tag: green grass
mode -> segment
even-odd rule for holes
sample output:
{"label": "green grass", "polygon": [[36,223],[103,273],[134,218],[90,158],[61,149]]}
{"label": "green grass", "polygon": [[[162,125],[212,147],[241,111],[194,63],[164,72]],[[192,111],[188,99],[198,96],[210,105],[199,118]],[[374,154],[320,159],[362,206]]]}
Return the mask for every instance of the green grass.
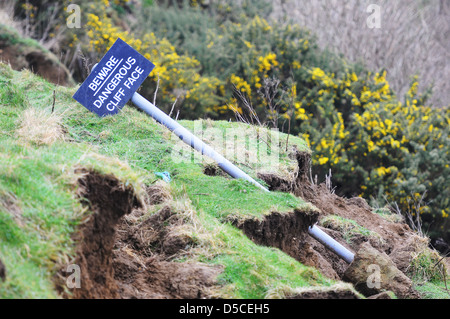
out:
{"label": "green grass", "polygon": [[[223,266],[223,271],[219,276],[218,281],[223,286],[218,294],[222,298],[242,298],[259,299],[266,298],[270,292],[286,286],[294,289],[300,287],[321,286],[328,287],[334,284],[334,281],[325,277],[315,269],[305,266],[276,248],[255,245],[243,232],[230,224],[221,222],[218,218],[212,218],[206,211],[197,211],[195,219],[201,226],[197,230],[196,239],[197,245],[191,253],[190,259],[209,264]],[[184,258],[179,261],[186,261]]]}
{"label": "green grass", "polygon": [[[54,86],[27,71],[17,73],[4,65],[0,64],[0,173],[0,229],[0,257],[7,269],[7,280],[0,285],[0,298],[58,298],[51,281],[57,267],[73,257],[72,235],[85,212],[74,195],[75,168],[83,167],[114,175],[125,184],[131,184],[138,193],[157,180],[154,172],[169,171],[173,179],[170,185],[175,202],[190,203],[198,222],[197,228],[192,228],[191,237],[198,237],[198,244],[191,258],[214,265],[222,265],[224,270],[220,277],[223,288],[218,295],[233,298],[265,298],[268,292],[282,285],[294,288],[313,285],[329,286],[335,282],[323,277],[317,270],[303,265],[279,250],[256,245],[240,231],[225,221],[229,215],[261,218],[272,211],[289,212],[296,208],[308,210],[315,209],[301,199],[285,193],[267,193],[246,182],[221,176],[208,176],[203,173],[204,158],[197,162],[182,156],[178,151],[184,147],[175,136],[152,119],[130,106],[126,106],[121,113],[113,117],[99,118],[75,102],[71,97],[75,90]],[[36,125],[42,125],[51,111],[54,91],[56,96],[55,113],[60,119],[65,132],[64,138],[49,145],[41,145],[16,134],[24,111],[30,108],[44,110],[36,120]],[[283,153],[280,168],[285,170],[296,162]],[[228,124],[231,131],[243,129],[238,125],[220,121],[218,128],[225,130]],[[305,143],[296,137],[290,139],[300,150]],[[254,177],[254,167],[238,164]],[[14,201],[15,216],[6,199],[12,197]],[[192,127],[196,123],[183,121],[184,125]]]}
{"label": "green grass", "polygon": [[450,273],[443,263],[442,258],[436,251],[425,249],[414,254],[408,270],[408,275],[413,281],[415,289],[420,293],[422,298],[427,299],[450,299],[450,292],[448,282]]}
{"label": "green grass", "polygon": [[227,216],[232,215],[255,217],[261,217],[272,212],[287,212],[292,211],[296,208],[307,208],[312,209],[303,200],[287,193],[273,192],[268,193],[263,191],[246,181],[229,179],[224,177],[219,176],[213,177],[207,176],[200,172],[196,174],[182,173],[176,176],[175,190],[179,192],[186,192],[197,210],[204,210],[213,217],[225,220]]}
{"label": "green grass", "polygon": [[351,244],[355,235],[361,235],[368,239],[372,238],[379,240],[383,240],[381,236],[375,232],[368,229],[359,225],[356,221],[348,219],[335,215],[330,215],[325,217],[320,220],[320,225],[324,227],[333,229],[341,232],[343,236],[347,243]]}
{"label": "green grass", "polygon": [[446,286],[444,282],[422,282],[414,284],[414,287],[421,295],[422,298],[427,299],[450,299],[450,291],[448,286]]}
{"label": "green grass", "polygon": [[252,126],[241,122],[236,122],[201,120],[195,121],[180,121],[180,124],[184,126],[197,136],[203,138],[212,147],[218,152],[223,155],[248,174],[267,173],[274,173],[282,177],[289,178],[292,173],[297,167],[297,162],[295,158],[291,156],[294,149],[300,152],[311,152],[304,140],[298,137],[288,135],[272,129]]}
{"label": "green grass", "polygon": [[[2,139],[0,149],[2,156],[0,163],[0,236],[2,244],[0,248],[1,259],[5,263],[8,273],[8,278],[5,285],[0,285],[0,296],[7,298],[57,297],[50,283],[51,271],[56,262],[60,261],[66,255],[70,254],[70,234],[74,232],[77,219],[77,203],[74,199],[69,187],[59,178],[61,174],[58,164],[70,162],[66,147],[62,147],[34,149],[16,144],[10,139]],[[7,198],[17,198],[14,202],[15,210],[20,211],[19,217],[22,226],[15,220],[5,203]],[[70,154],[74,154],[72,149]]]}
{"label": "green grass", "polygon": [[0,140],[0,241],[0,258],[7,268],[7,281],[0,285],[0,297],[5,298],[57,298],[52,282],[52,276],[58,265],[70,259],[73,254],[73,243],[70,237],[82,217],[83,210],[79,202],[75,197],[73,181],[76,176],[72,169],[79,166],[111,172],[125,180],[132,181],[135,173],[124,171],[121,175],[117,168],[110,165],[118,161],[102,160],[90,153],[86,145],[74,145],[58,142],[50,146],[33,147],[22,145],[12,138],[3,136]]}

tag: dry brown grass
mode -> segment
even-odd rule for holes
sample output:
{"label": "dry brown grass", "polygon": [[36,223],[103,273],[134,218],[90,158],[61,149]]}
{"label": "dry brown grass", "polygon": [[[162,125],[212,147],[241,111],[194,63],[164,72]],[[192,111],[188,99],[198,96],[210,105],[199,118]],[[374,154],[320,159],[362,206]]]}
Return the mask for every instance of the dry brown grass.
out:
{"label": "dry brown grass", "polygon": [[353,295],[359,298],[363,298],[354,288],[351,284],[342,282],[338,282],[333,285],[328,287],[324,286],[312,287],[311,286],[294,288],[286,285],[281,285],[277,287],[269,289],[266,296],[267,299],[285,299],[298,298],[303,299],[302,296],[307,295],[312,295],[317,297],[321,296],[325,296],[328,294],[341,295],[346,294]]}
{"label": "dry brown grass", "polygon": [[19,226],[19,227],[23,227],[24,223],[22,213],[19,202],[15,194],[11,192],[8,192],[0,190],[0,210],[6,210],[13,218]]}
{"label": "dry brown grass", "polygon": [[20,119],[20,126],[16,132],[19,138],[27,142],[33,143],[37,145],[50,145],[59,140],[64,140],[64,131],[61,125],[61,116],[55,113],[51,113],[48,111],[31,107],[24,111]]}
{"label": "dry brown grass", "polygon": [[411,276],[417,278],[422,281],[431,281],[435,280],[442,281],[446,284],[450,274],[450,270],[445,262],[443,257],[435,250],[429,248],[429,239],[417,236],[412,244],[413,250],[411,254],[411,261],[407,271]]}

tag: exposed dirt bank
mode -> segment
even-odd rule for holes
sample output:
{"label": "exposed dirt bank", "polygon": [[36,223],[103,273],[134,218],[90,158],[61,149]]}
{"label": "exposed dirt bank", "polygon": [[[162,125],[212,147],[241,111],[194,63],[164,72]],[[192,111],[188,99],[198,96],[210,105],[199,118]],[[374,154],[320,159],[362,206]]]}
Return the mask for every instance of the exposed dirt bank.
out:
{"label": "exposed dirt bank", "polygon": [[[141,202],[130,188],[123,185],[113,176],[104,175],[85,170],[78,182],[80,198],[93,213],[81,226],[75,238],[78,243],[75,263],[81,267],[81,288],[72,290],[72,298],[213,298],[218,287],[217,277],[224,269],[195,262],[175,262],[176,257],[181,256],[196,244],[181,230],[185,222],[182,216],[163,204],[171,198],[158,184],[148,188],[146,202]],[[244,232],[251,240],[260,245],[276,247],[306,265],[313,266],[332,279],[347,279],[349,265],[308,235],[307,228],[329,216],[335,216],[354,221],[360,226],[369,231],[370,235],[359,233],[353,234],[350,241],[344,231],[332,223],[323,224],[322,229],[346,247],[356,253],[363,249],[370,252],[377,251],[382,254],[386,265],[398,268],[403,273],[395,275],[404,279],[400,297],[416,298],[417,294],[408,287],[406,275],[414,253],[428,245],[426,240],[418,236],[404,223],[391,221],[373,212],[362,198],[341,198],[332,193],[323,185],[312,185],[305,174],[309,169],[309,154],[301,153],[297,155],[299,168],[294,180],[288,181],[273,175],[259,175],[274,190],[291,192],[310,202],[320,210],[297,209],[289,213],[274,212],[261,219],[252,218],[230,220],[233,224]],[[306,290],[292,294],[289,298],[357,298],[354,294],[345,289],[325,291]],[[156,213],[150,216],[144,213],[148,204],[163,207]],[[387,295],[379,295],[380,291],[366,291],[359,289],[368,296],[383,298]]]}
{"label": "exposed dirt bank", "polygon": [[20,71],[24,69],[28,69],[38,75],[55,84],[66,86],[73,85],[73,80],[71,75],[67,68],[64,66],[54,54],[40,47],[30,39],[26,40],[22,39],[17,33],[5,27],[0,25],[0,60],[11,65],[12,69]]}
{"label": "exposed dirt bank", "polygon": [[[167,206],[147,219],[142,220],[144,203],[140,202],[131,188],[123,186],[114,176],[85,171],[79,182],[79,194],[81,199],[93,213],[80,227],[74,238],[78,244],[74,263],[80,267],[81,279],[81,288],[71,289],[72,295],[62,293],[64,297],[81,299],[140,298],[209,298],[213,293],[213,288],[216,284],[216,277],[221,271],[221,267],[212,267],[198,263],[179,263],[170,261],[171,257],[190,245],[186,236],[177,236],[170,231],[173,226],[183,222]],[[149,189],[149,198],[154,198],[155,189]],[[66,283],[59,281],[59,290],[63,292],[62,286]]]}
{"label": "exposed dirt bank", "polygon": [[6,268],[0,259],[0,280],[4,281],[6,278]]}
{"label": "exposed dirt bank", "polygon": [[198,262],[171,262],[173,258],[186,251],[194,245],[189,237],[180,232],[175,231],[178,227],[183,225],[183,220],[171,211],[170,207],[166,206],[154,215],[142,220],[142,211],[136,210],[131,215],[124,219],[118,227],[118,232],[113,253],[114,259],[115,278],[119,287],[119,293],[122,298],[156,298],[169,299],[177,298],[181,299],[210,298],[214,293],[214,289],[217,285],[216,276],[222,271],[221,267],[212,267]]}

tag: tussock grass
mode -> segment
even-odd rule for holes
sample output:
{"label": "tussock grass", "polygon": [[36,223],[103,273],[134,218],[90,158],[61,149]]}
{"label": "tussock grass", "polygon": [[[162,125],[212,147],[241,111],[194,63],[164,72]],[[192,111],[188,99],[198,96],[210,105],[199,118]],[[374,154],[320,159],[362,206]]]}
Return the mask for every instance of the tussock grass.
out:
{"label": "tussock grass", "polygon": [[229,220],[229,216],[244,218],[257,218],[262,219],[265,215],[275,212],[284,213],[291,212],[295,209],[299,209],[306,210],[312,208],[305,201],[288,193],[274,192],[267,193],[261,190],[249,182],[242,180],[235,180],[220,176],[213,177],[205,175],[202,173],[191,173],[180,173],[176,181],[174,181],[174,190],[178,195],[187,194],[191,199],[194,207],[198,210],[204,210],[213,217],[223,220]]}
{"label": "tussock grass", "polygon": [[450,276],[450,272],[442,256],[441,257],[437,251],[428,248],[428,239],[418,237],[418,240],[414,243],[415,247],[410,264],[407,270],[408,275],[412,278],[416,290],[421,294],[422,298],[429,299],[450,299],[449,280]]}
{"label": "tussock grass", "polygon": [[160,181],[157,181],[146,189],[147,201],[151,204],[159,204],[163,202],[169,202],[173,200],[172,193],[171,195],[172,190],[169,184],[163,181],[158,180]]}
{"label": "tussock grass", "polygon": [[432,283],[445,281],[450,277],[450,273],[442,257],[436,250],[433,250],[428,247],[429,242],[428,238],[417,237],[416,241],[414,243],[415,248],[412,254],[412,259],[407,271],[416,282],[432,282]]}
{"label": "tussock grass", "polygon": [[[8,272],[5,283],[0,286],[0,297],[5,298],[58,298],[52,283],[52,277],[60,265],[68,263],[73,257],[73,243],[71,236],[75,231],[78,224],[88,212],[81,205],[76,195],[76,181],[79,176],[76,172],[77,167],[102,167],[103,171],[107,171],[113,161],[98,162],[92,157],[83,156],[86,148],[59,142],[50,145],[37,148],[19,144],[14,140],[9,138],[0,140],[0,154],[8,154],[8,158],[2,157],[0,161],[0,189],[3,194],[7,193],[15,198],[14,206],[5,204],[6,199],[4,195],[0,209],[0,258],[4,263]],[[20,217],[16,216],[20,208]]]}
{"label": "tussock grass", "polygon": [[33,143],[37,145],[52,145],[55,141],[64,139],[64,132],[61,123],[62,117],[55,113],[50,113],[45,110],[33,108],[27,108],[22,114],[20,118],[20,125],[17,131],[18,137],[25,141]]}
{"label": "tussock grass", "polygon": [[399,214],[395,213],[392,212],[389,208],[385,207],[381,208],[377,208],[372,211],[385,219],[386,220],[395,223],[403,223],[405,220],[403,216]]}

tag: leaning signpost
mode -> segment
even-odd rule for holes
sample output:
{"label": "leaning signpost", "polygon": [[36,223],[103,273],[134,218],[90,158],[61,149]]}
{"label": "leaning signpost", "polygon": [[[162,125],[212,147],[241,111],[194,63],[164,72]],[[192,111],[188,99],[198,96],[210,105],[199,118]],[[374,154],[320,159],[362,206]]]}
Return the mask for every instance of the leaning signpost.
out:
{"label": "leaning signpost", "polygon": [[[268,192],[270,191],[233,164],[177,122],[136,92],[155,66],[143,56],[125,42],[119,38],[96,66],[74,95],[73,98],[89,110],[101,117],[117,114],[130,99],[138,107],[157,121],[165,126],[183,141],[201,153],[215,160],[221,169],[234,178],[241,178],[246,180],[263,190]],[[348,263],[353,262],[354,254],[348,250],[316,226],[311,226],[309,230],[309,234]]]}
{"label": "leaning signpost", "polygon": [[73,98],[92,112],[102,117],[104,116],[117,114],[130,99],[150,73],[154,69],[155,65],[149,61],[125,42],[119,38],[96,66],[74,95]]}

